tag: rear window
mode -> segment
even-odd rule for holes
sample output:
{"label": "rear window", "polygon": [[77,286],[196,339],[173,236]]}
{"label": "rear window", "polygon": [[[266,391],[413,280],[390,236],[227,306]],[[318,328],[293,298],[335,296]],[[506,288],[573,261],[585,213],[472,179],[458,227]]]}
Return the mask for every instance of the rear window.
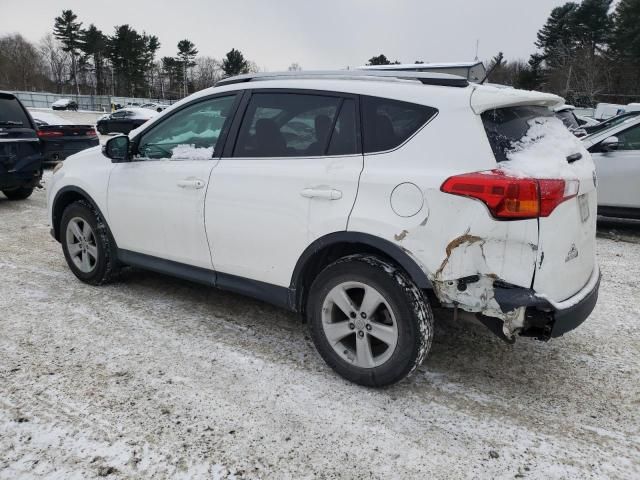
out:
{"label": "rear window", "polygon": [[546,117],[553,117],[554,115],[547,107],[527,106],[519,106],[490,110],[482,114],[482,119],[491,147],[498,162],[508,161],[507,154],[512,150],[514,145],[526,135],[531,126],[529,122],[535,118]]}
{"label": "rear window", "polygon": [[437,109],[431,107],[405,102],[381,98],[364,96],[362,100],[362,115],[365,153],[381,152],[397,148],[416,132],[429,120],[437,114]]}
{"label": "rear window", "polygon": [[5,128],[13,126],[31,128],[31,124],[23,108],[15,97],[0,94],[0,126]]}

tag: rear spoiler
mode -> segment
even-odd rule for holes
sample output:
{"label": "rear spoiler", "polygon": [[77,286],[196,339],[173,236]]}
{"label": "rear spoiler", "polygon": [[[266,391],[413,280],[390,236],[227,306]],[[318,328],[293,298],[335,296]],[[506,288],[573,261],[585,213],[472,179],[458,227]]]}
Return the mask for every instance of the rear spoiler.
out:
{"label": "rear spoiler", "polygon": [[480,114],[486,111],[499,108],[529,105],[552,107],[559,105],[564,104],[564,99],[556,95],[542,92],[522,90],[510,88],[502,88],[480,85],[475,85],[471,97],[471,107],[476,114]]}

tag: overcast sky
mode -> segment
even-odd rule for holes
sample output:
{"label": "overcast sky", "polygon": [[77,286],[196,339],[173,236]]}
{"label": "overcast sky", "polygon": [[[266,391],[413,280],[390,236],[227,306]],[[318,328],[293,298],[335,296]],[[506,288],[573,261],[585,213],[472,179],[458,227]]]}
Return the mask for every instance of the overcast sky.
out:
{"label": "overcast sky", "polygon": [[297,62],[305,69],[341,68],[362,65],[372,56],[383,53],[390,59],[411,62],[418,60],[441,62],[474,60],[476,40],[480,39],[479,58],[485,60],[502,50],[508,59],[527,58],[534,50],[535,34],[546,20],[552,8],[566,2],[550,0],[322,0],[171,0],[110,0],[106,1],[68,0],[0,0],[0,34],[19,32],[29,40],[36,41],[52,29],[54,18],[63,9],[72,9],[85,27],[92,23],[106,33],[112,33],[114,25],[127,23],[140,32],[157,35],[161,43],[160,56],[175,55],[177,42],[185,37],[193,41],[201,54],[219,58],[232,48],[239,49],[260,67],[271,71],[284,69],[293,62]]}

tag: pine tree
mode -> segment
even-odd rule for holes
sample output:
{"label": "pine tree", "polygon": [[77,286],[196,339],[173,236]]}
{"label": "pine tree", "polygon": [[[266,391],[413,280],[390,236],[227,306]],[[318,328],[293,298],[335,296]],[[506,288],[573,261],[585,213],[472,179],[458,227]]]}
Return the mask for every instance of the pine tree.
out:
{"label": "pine tree", "polygon": [[189,68],[195,65],[194,60],[199,51],[195,47],[194,43],[187,39],[183,39],[177,43],[178,52],[177,56],[182,66],[183,82],[183,93],[185,97],[188,93],[188,85],[187,72]]}
{"label": "pine tree", "polygon": [[248,73],[249,71],[249,64],[240,51],[234,48],[225,55],[227,56],[223,59],[222,68],[226,77]]}
{"label": "pine tree", "polygon": [[104,61],[107,51],[107,39],[103,32],[97,28],[94,24],[90,24],[89,28],[81,32],[81,43],[80,48],[84,54],[85,58],[91,57],[95,71],[96,87],[96,93],[101,95],[104,91]]}
{"label": "pine tree", "polygon": [[367,65],[371,66],[384,65],[388,65],[392,63],[388,59],[384,54],[380,54],[380,55],[372,57],[369,59]]}
{"label": "pine tree", "polygon": [[72,74],[76,87],[77,94],[80,94],[78,79],[78,72],[77,63],[81,41],[81,30],[82,22],[77,22],[77,16],[70,10],[63,10],[61,15],[55,18],[54,29],[54,35],[63,45],[64,51],[70,54],[72,62]]}

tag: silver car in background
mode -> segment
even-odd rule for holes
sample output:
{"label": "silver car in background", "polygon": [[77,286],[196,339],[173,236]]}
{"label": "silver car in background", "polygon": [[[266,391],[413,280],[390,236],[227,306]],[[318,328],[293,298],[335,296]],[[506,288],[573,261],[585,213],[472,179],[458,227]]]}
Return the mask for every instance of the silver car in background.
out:
{"label": "silver car in background", "polygon": [[593,157],[596,167],[598,186],[598,215],[614,217],[640,219],[640,116],[630,118],[619,124],[583,138],[582,141]]}

